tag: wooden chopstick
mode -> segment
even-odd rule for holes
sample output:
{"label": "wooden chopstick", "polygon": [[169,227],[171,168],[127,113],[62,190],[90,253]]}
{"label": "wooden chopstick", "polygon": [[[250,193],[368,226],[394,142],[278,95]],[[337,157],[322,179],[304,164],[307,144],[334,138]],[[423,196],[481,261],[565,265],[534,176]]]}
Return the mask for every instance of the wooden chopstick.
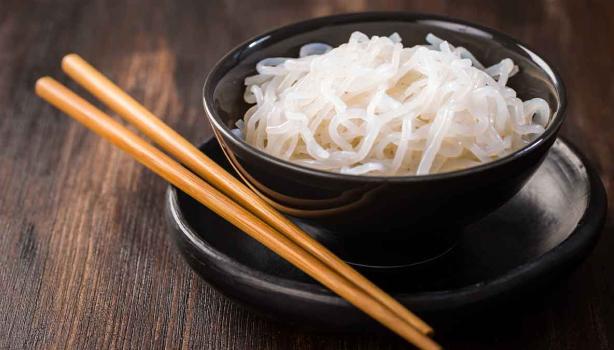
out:
{"label": "wooden chopstick", "polygon": [[62,69],[74,80],[127,121],[136,127],[158,145],[212,185],[313,255],[384,305],[401,318],[424,334],[433,334],[433,329],[418,317],[327,249],[289,220],[245,185],[227,172],[166,124],[83,59],[75,54],[69,54],[62,59]]}
{"label": "wooden chopstick", "polygon": [[408,341],[422,349],[440,349],[438,344],[406,323],[395,314],[325,265],[319,260],[226,196],[159,150],[154,147],[58,82],[48,76],[38,80],[36,84],[36,94],[127,153],[142,164],[246,233],[366,313]]}

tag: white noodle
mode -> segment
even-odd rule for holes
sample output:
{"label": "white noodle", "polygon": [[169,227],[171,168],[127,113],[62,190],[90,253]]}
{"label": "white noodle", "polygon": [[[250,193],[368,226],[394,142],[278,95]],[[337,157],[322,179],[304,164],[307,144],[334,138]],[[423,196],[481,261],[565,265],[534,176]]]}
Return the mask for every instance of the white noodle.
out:
{"label": "white noodle", "polygon": [[274,156],[313,168],[353,175],[418,175],[462,169],[491,161],[509,154],[543,132],[550,118],[550,108],[547,102],[539,98],[521,101],[514,90],[506,86],[508,79],[518,72],[518,68],[509,57],[485,69],[466,48],[457,47],[429,33],[426,38],[428,46],[403,47],[397,32],[388,37],[369,36],[354,31],[347,42],[335,48],[323,43],[313,43],[302,46],[298,58],[273,57],[262,60],[255,66],[258,74],[245,79],[245,101],[253,105],[236,125],[240,131],[235,134],[245,138],[246,142]]}

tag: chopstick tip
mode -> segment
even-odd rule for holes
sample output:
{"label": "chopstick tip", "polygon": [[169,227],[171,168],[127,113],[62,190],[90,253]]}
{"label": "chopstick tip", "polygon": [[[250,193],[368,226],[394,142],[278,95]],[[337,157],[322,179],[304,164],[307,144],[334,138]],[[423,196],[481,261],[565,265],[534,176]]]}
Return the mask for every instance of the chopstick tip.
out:
{"label": "chopstick tip", "polygon": [[66,70],[67,66],[68,66],[78,61],[83,61],[83,60],[78,54],[74,53],[69,53],[63,57],[61,62],[61,66],[63,70]]}
{"label": "chopstick tip", "polygon": [[49,85],[55,81],[52,77],[48,76],[44,76],[36,80],[35,86],[35,90],[36,94],[40,96],[42,91],[46,89]]}

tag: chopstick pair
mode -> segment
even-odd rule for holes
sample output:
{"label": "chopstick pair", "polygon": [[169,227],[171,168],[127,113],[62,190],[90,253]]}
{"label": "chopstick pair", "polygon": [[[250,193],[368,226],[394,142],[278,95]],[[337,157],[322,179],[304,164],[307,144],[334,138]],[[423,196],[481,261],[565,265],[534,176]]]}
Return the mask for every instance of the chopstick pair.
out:
{"label": "chopstick pair", "polygon": [[139,162],[225,219],[387,327],[421,349],[440,349],[439,345],[427,336],[432,334],[432,328],[304,232],[242,183],[227,172],[76,54],[69,54],[62,61],[62,69],[74,80],[169,153],[197,174],[193,173],[52,78],[44,77],[36,82],[36,93],[45,100],[129,154]]}

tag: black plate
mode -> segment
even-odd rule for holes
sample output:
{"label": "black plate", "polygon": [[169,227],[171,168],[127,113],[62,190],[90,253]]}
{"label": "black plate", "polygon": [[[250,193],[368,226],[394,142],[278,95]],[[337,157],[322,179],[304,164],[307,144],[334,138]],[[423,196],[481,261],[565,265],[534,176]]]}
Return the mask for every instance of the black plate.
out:
{"label": "black plate", "polygon": [[[406,306],[437,325],[451,320],[458,321],[465,317],[500,312],[503,304],[512,305],[524,296],[550,284],[578,263],[590,252],[601,231],[606,211],[605,191],[599,178],[583,157],[561,140],[557,140],[544,162],[525,187],[511,200],[495,212],[463,231],[460,242],[445,256],[410,269],[396,270],[368,270],[363,272]],[[169,223],[178,246],[189,264],[210,284],[226,295],[264,314],[293,323],[331,330],[359,330],[377,325],[372,320],[255,241],[172,186],[167,193]],[[232,172],[216,141],[212,138],[200,146],[204,153]]]}

